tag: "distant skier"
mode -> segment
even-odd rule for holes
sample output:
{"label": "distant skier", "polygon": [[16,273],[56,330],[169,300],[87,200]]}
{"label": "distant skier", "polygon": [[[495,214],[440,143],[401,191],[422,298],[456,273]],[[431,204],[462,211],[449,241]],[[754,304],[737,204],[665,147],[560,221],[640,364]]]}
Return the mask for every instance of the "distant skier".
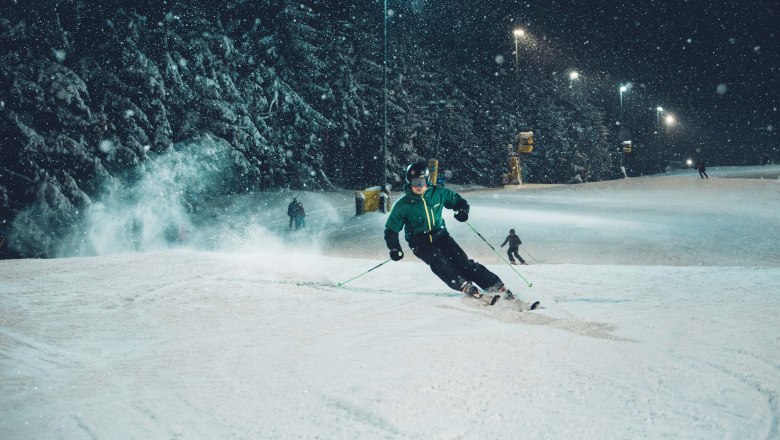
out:
{"label": "distant skier", "polygon": [[305,227],[305,216],[306,216],[304,208],[302,204],[303,203],[298,202],[298,208],[296,214],[296,229],[297,229]]}
{"label": "distant skier", "polygon": [[287,215],[290,217],[288,229],[293,229],[293,225],[295,226],[295,230],[299,228],[299,222],[298,218],[299,214],[299,210],[302,209],[302,205],[298,202],[296,198],[293,198],[289,205],[288,204]]}
{"label": "distant skier", "polygon": [[506,238],[504,242],[500,246],[501,248],[508,243],[509,244],[507,254],[511,264],[516,264],[515,257],[520,261],[520,264],[525,265],[527,264],[525,260],[518,254],[519,247],[522,243],[521,239],[516,235],[514,229],[510,229],[509,234]]}
{"label": "distant skier", "polygon": [[475,283],[489,294],[485,300],[492,304],[500,298],[500,293],[504,293],[507,300],[515,297],[504,285],[500,278],[482,265],[468,258],[466,254],[449,234],[442,216],[443,208],[454,209],[456,221],[464,222],[468,219],[469,205],[458,193],[448,189],[430,185],[429,170],[425,161],[408,165],[405,174],[404,194],[396,200],[386,221],[384,237],[392,260],[397,261],[402,259],[404,255],[399,240],[399,231],[405,229],[405,238],[415,255],[427,264],[436,275],[451,288],[474,298],[483,298],[483,293],[473,284]]}
{"label": "distant skier", "polygon": [[697,164],[697,168],[701,178],[704,179],[705,177],[708,178],[708,174],[707,176],[705,165],[703,161],[699,161]]}

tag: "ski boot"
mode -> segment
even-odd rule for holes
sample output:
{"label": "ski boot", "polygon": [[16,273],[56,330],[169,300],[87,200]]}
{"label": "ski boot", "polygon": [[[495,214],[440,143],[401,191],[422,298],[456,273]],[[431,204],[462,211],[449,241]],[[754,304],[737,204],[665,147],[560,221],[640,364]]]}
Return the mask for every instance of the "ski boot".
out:
{"label": "ski boot", "polygon": [[467,296],[479,299],[484,295],[479,291],[477,287],[470,282],[466,281],[461,287],[461,292]]}
{"label": "ski boot", "polygon": [[503,283],[499,281],[495,284],[487,289],[488,294],[494,294],[497,299],[500,298],[501,294],[504,294],[504,298],[508,300],[515,299],[510,290],[505,287]]}
{"label": "ski boot", "polygon": [[500,299],[500,295],[485,295],[479,291],[477,287],[470,282],[465,282],[462,287],[461,290],[464,294],[470,297],[484,301],[488,305],[493,305]]}

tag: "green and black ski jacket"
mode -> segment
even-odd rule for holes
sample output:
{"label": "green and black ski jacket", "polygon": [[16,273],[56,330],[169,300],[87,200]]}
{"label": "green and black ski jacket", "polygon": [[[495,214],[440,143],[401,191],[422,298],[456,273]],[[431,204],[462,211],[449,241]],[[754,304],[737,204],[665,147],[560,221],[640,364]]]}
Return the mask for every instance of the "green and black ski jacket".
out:
{"label": "green and black ski jacket", "polygon": [[468,204],[458,193],[446,188],[430,185],[423,195],[414,194],[408,184],[404,186],[404,195],[395,201],[385,225],[385,238],[389,249],[398,248],[393,241],[397,242],[398,233],[404,228],[406,241],[414,248],[414,240],[427,239],[433,242],[438,231],[446,231],[446,226],[442,216],[443,208],[456,209],[467,208]]}

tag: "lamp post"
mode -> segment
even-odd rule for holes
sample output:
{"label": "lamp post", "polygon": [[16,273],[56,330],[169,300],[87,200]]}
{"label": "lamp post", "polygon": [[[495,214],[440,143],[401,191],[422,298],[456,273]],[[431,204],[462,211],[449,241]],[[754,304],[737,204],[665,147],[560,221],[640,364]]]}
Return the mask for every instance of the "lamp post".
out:
{"label": "lamp post", "polygon": [[[516,84],[516,99],[519,107],[520,95],[520,83],[519,60],[519,42],[526,34],[524,29],[520,28],[515,28],[513,32],[515,44],[515,62]],[[516,167],[517,175],[517,183],[522,186],[522,180],[520,158],[519,153],[510,153],[509,161],[510,175],[512,174],[513,166]]]}
{"label": "lamp post", "polygon": [[627,87],[625,85],[621,85],[619,88],[620,102],[620,123],[623,124],[623,93],[627,91]]}
{"label": "lamp post", "polygon": [[519,85],[520,81],[519,72],[519,40],[525,35],[525,31],[521,28],[515,28],[513,32],[515,43],[515,63],[516,85],[516,98],[519,99]]}
{"label": "lamp post", "polygon": [[660,165],[661,147],[661,116],[664,111],[663,107],[657,106],[656,110],[657,118],[657,144],[655,149],[656,153],[656,159]]}
{"label": "lamp post", "polygon": [[[676,124],[676,119],[674,115],[664,111],[662,107],[658,106],[656,109],[657,113],[658,135],[657,160],[662,172],[666,169],[665,168],[662,163],[662,155],[666,155],[668,156],[672,149],[670,148],[661,148],[661,119],[662,113],[666,113],[662,120],[667,127],[668,132],[668,128]],[[671,136],[667,136],[667,142],[672,141]]]}
{"label": "lamp post", "polygon": [[572,89],[573,87],[573,83],[574,81],[579,79],[579,74],[577,71],[573,71],[569,73],[570,83],[570,84],[569,88]]}
{"label": "lamp post", "polygon": [[[667,131],[671,127],[676,124],[676,120],[675,116],[671,114],[667,114],[663,120],[667,127]],[[670,134],[667,138],[667,144],[670,144],[666,150],[667,157],[675,150],[673,143],[673,136]]]}
{"label": "lamp post", "polygon": [[383,164],[383,185],[387,187],[387,134],[388,130],[387,109],[388,108],[387,101],[387,0],[384,0],[383,25],[384,30],[383,47],[383,142],[382,146]]}

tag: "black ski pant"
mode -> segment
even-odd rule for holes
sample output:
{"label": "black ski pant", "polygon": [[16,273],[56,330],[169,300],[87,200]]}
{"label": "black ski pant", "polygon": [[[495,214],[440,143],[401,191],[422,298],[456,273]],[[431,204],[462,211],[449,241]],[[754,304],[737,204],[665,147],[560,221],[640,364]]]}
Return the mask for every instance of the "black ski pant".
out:
{"label": "black ski pant", "polygon": [[525,263],[525,260],[519,255],[517,247],[509,247],[507,251],[508,259],[509,257],[510,262],[514,263],[515,261],[515,256],[521,263]]}
{"label": "black ski pant", "polygon": [[445,230],[444,232],[438,231],[434,233],[432,242],[430,234],[422,234],[413,241],[413,253],[427,264],[435,274],[451,288],[460,291],[465,281],[471,281],[483,289],[486,289],[501,281],[499,277],[480,264],[468,258],[464,251]]}

